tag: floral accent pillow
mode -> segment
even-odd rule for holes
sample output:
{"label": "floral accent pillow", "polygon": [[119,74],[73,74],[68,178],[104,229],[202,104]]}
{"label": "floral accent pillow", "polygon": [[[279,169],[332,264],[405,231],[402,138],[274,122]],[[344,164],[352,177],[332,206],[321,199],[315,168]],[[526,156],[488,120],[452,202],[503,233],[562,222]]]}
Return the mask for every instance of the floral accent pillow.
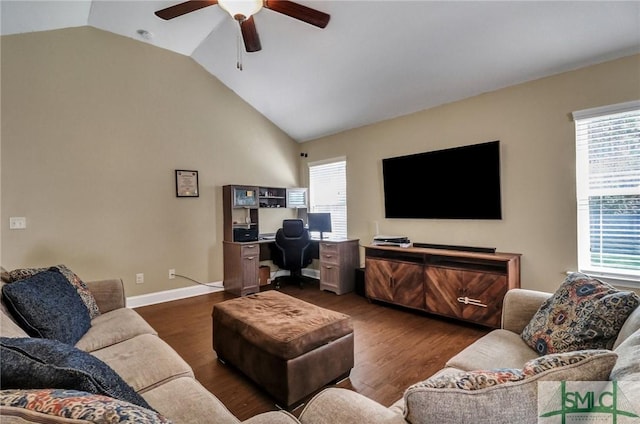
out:
{"label": "floral accent pillow", "polygon": [[[89,311],[90,318],[92,319],[100,315],[100,312],[95,299],[85,283],[72,271],[65,265],[61,264],[55,266],[65,277],[76,290]],[[28,268],[16,269],[9,272],[9,278],[11,282],[14,282],[29,278],[39,273],[49,270],[51,267],[46,268]]]}
{"label": "floral accent pillow", "polygon": [[22,417],[26,414],[35,422],[49,422],[47,417],[53,416],[68,419],[81,420],[77,422],[100,423],[146,424],[170,424],[169,420],[156,412],[127,402],[102,395],[98,395],[76,390],[50,389],[16,390],[0,390],[0,404],[3,408],[3,416],[9,416],[16,415]]}
{"label": "floral accent pillow", "polygon": [[404,412],[406,421],[410,422],[435,423],[447,422],[456,423],[491,423],[538,422],[538,382],[543,381],[602,381],[607,380],[618,357],[617,353],[607,350],[589,350],[547,355],[527,362],[522,369],[503,369],[471,371],[442,375],[411,386],[404,393],[405,408]]}
{"label": "floral accent pillow", "polygon": [[541,355],[559,352],[566,352],[585,349],[612,349],[619,332],[628,317],[640,303],[640,296],[630,291],[621,291],[606,283],[581,273],[571,273],[554,294],[546,301],[541,306],[532,319],[522,331],[521,336],[524,341]]}
{"label": "floral accent pillow", "polygon": [[[584,350],[572,352],[548,355],[528,361],[522,369],[507,369],[479,370],[447,375],[427,380],[409,387],[418,387],[435,388],[439,389],[448,388],[466,390],[478,390],[506,383],[524,380],[535,376],[549,370],[558,369],[579,363],[588,359],[607,355],[613,358],[612,367],[617,356],[606,350]],[[576,376],[578,381],[580,376]]]}

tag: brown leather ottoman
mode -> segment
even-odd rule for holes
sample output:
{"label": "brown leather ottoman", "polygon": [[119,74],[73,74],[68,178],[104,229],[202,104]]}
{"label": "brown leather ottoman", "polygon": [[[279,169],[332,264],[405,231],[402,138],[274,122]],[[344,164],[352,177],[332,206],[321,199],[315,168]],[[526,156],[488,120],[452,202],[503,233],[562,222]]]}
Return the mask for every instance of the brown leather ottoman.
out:
{"label": "brown leather ottoman", "polygon": [[347,376],[354,365],[354,344],[352,320],[348,315],[322,308],[276,291],[271,290],[218,303],[213,307],[213,347],[219,359],[236,367],[275,398],[282,405],[288,408],[324,386]]}

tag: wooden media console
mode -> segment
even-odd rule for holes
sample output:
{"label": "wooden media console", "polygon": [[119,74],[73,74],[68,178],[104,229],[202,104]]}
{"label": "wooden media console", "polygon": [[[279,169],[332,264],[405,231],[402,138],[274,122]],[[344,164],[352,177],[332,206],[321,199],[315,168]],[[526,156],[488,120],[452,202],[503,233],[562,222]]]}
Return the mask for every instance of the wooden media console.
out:
{"label": "wooden media console", "polygon": [[508,290],[520,287],[520,254],[508,253],[489,253],[454,250],[409,247],[405,248],[388,246],[366,246],[365,251],[365,291],[367,298],[479,324],[498,329],[501,323],[502,305],[504,296]]}

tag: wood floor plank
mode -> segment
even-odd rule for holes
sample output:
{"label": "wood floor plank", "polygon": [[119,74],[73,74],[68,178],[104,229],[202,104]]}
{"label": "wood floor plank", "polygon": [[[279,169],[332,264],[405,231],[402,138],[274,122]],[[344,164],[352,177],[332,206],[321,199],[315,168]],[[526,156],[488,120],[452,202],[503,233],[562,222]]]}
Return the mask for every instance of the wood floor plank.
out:
{"label": "wood floor plank", "polygon": [[[348,379],[339,382],[338,386],[356,391],[386,406],[401,398],[405,389],[410,385],[427,378],[440,369],[450,357],[488,332],[488,328],[436,317],[427,314],[370,301],[353,293],[338,296],[330,292],[320,291],[317,283],[305,284],[302,289],[297,286],[282,286],[280,291],[325,308],[345,313],[351,316],[354,324],[354,347],[355,365]],[[203,385],[221,400],[234,415],[243,420],[263,412],[277,409],[273,399],[235,369],[219,362],[212,346],[212,329],[211,314],[214,304],[235,297],[223,292],[219,292],[186,299],[142,307],[136,309],[158,332],[159,336],[175,349],[193,369],[196,377]],[[293,411],[296,415],[302,408]]]}

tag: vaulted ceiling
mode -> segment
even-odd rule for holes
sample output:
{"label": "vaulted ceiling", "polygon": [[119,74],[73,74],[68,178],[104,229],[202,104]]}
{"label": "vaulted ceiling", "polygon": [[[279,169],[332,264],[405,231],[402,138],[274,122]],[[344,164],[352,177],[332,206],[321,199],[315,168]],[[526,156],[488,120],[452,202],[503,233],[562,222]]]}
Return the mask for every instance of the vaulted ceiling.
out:
{"label": "vaulted ceiling", "polygon": [[[321,29],[268,9],[263,9],[253,17],[263,47],[260,52],[242,53],[243,71],[237,69],[239,26],[218,4],[170,20],[159,19],[153,12],[177,4],[181,1],[117,1],[113,0],[75,1],[13,1],[1,0],[1,35],[88,25],[125,36],[191,57],[217,78],[298,142],[302,142],[447,103],[519,83],[640,52],[640,1],[401,1],[397,0],[307,1],[296,2],[332,15],[329,24]],[[148,31],[146,39],[139,30]]]}

